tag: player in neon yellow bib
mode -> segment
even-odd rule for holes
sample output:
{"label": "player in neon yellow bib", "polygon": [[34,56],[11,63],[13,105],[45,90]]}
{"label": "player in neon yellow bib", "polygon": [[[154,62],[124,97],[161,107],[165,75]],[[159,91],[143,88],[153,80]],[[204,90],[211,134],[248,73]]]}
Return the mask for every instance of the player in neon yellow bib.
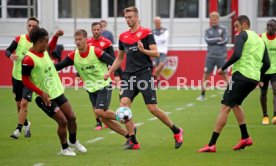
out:
{"label": "player in neon yellow bib", "polygon": [[268,54],[264,43],[260,37],[253,31],[250,30],[250,21],[248,17],[244,15],[240,15],[235,23],[235,24],[239,33],[235,39],[235,44],[233,54],[229,60],[218,71],[219,74],[223,74],[223,71],[233,64],[232,79],[225,92],[221,102],[221,108],[210,140],[208,144],[202,148],[197,151],[202,152],[216,152],[216,143],[219,136],[221,132],[227,121],[228,116],[231,110],[233,110],[239,126],[241,134],[241,138],[239,142],[233,148],[233,150],[239,150],[252,145],[253,141],[250,137],[248,133],[245,120],[245,116],[241,105],[245,98],[255,89],[257,85],[260,80],[260,76],[266,72],[270,66],[270,62]]}
{"label": "player in neon yellow bib", "polygon": [[268,52],[270,59],[271,64],[270,67],[263,77],[260,84],[261,93],[260,96],[260,100],[262,109],[263,117],[262,124],[268,124],[270,123],[268,114],[267,105],[267,95],[269,82],[270,82],[272,86],[273,96],[273,106],[274,104],[273,111],[273,117],[271,121],[272,124],[276,124],[276,20],[272,19],[267,22],[267,32],[261,33],[261,37],[264,41],[267,47]]}
{"label": "player in neon yellow bib", "polygon": [[[33,47],[27,52],[22,62],[22,79],[24,86],[25,86],[33,91],[38,95],[35,100],[37,105],[50,117],[57,122],[58,126],[57,134],[58,134],[62,148],[59,154],[69,156],[74,156],[77,154],[68,147],[70,146],[74,148],[83,153],[87,152],[86,148],[82,145],[76,139],[77,124],[75,115],[72,109],[70,104],[64,95],[64,89],[57,72],[52,61],[49,56],[47,51],[49,36],[48,38],[48,33],[45,29],[41,28],[34,28],[30,33],[30,38],[33,43]],[[67,129],[69,133],[69,140],[67,143]]]}
{"label": "player in neon yellow bib", "polygon": [[109,126],[111,129],[120,134],[128,139],[129,137],[128,132],[120,126],[116,120],[120,120],[118,118],[112,110],[109,110],[110,100],[111,102],[112,92],[111,81],[110,77],[105,80],[104,75],[108,70],[107,66],[112,64],[115,59],[105,52],[93,46],[89,46],[87,43],[87,32],[82,29],[76,31],[74,36],[77,49],[73,51],[60,63],[55,65],[57,70],[60,70],[65,67],[72,65],[74,65],[77,71],[84,82],[84,86],[88,93],[92,106],[95,111],[96,115],[100,117],[102,122]]}

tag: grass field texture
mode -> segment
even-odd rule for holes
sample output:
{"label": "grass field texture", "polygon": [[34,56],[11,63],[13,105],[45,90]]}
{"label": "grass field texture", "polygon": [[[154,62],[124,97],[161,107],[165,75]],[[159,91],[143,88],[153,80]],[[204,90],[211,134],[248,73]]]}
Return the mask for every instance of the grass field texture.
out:
{"label": "grass field texture", "polygon": [[[126,165],[135,166],[180,166],[185,165],[189,166],[204,165],[216,166],[219,165],[252,166],[257,165],[274,166],[276,151],[276,125],[270,124],[265,126],[261,124],[262,116],[259,100],[259,89],[254,90],[243,104],[249,133],[253,140],[253,146],[240,151],[233,151],[232,148],[238,141],[240,137],[240,133],[239,128],[233,113],[230,113],[227,125],[222,132],[217,143],[217,153],[212,154],[204,153],[198,153],[197,150],[207,144],[210,138],[220,106],[220,102],[223,91],[216,90],[207,92],[206,97],[208,99],[202,102],[195,100],[200,92],[191,90],[181,90],[171,89],[164,91],[158,90],[157,94],[159,105],[170,117],[177,126],[181,126],[184,130],[184,143],[180,149],[174,149],[174,141],[172,132],[164,125],[159,120],[155,120],[151,114],[147,111],[143,101],[141,95],[136,98],[132,106],[132,110],[134,114],[134,120],[138,127],[137,138],[141,145],[141,150],[133,151],[123,150],[121,145],[125,142],[125,138],[117,134],[112,133],[110,129],[106,129],[99,131],[94,131],[95,119],[91,111],[91,105],[89,101],[87,93],[83,90],[66,89],[65,94],[69,100],[77,116],[78,130],[77,136],[80,141],[89,151],[85,154],[79,154],[78,152],[76,157],[69,157],[56,155],[61,149],[56,131],[57,125],[53,120],[49,118],[32,102],[29,107],[29,112],[28,119],[33,123],[31,128],[32,134],[32,138],[24,138],[23,132],[18,140],[14,140],[9,137],[17,124],[17,116],[14,98],[10,89],[0,89],[0,166],[113,166],[122,166]],[[118,91],[114,90],[110,108],[114,110],[119,106]],[[272,116],[272,96],[270,91],[268,98],[268,104],[270,119]]]}

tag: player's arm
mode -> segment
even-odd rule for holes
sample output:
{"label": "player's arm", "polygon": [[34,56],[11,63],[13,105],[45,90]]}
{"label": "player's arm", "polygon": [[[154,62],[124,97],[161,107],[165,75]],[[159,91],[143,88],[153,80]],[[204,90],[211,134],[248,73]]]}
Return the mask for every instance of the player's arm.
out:
{"label": "player's arm", "polygon": [[30,80],[31,74],[32,71],[34,67],[34,63],[32,59],[32,58],[27,55],[23,58],[22,63],[22,81],[25,87],[26,87],[38,94],[38,95],[42,97],[43,100],[46,105],[50,105],[51,104],[49,95],[48,94],[44,92],[40,89]]}
{"label": "player's arm", "polygon": [[204,37],[205,35],[205,40],[208,45],[212,45],[217,44],[217,41],[218,43],[221,39],[221,37],[211,37],[209,33],[208,34],[209,30],[208,28],[206,31],[205,29],[205,33]]}
{"label": "player's arm", "polygon": [[74,64],[74,51],[73,51],[69,53],[67,57],[66,55],[66,58],[62,60],[62,61],[56,64],[55,65],[56,70],[58,71],[66,67],[70,66]]}
{"label": "player's arm", "polygon": [[224,30],[222,32],[222,41],[217,42],[217,44],[222,45],[223,45],[227,44],[228,40],[228,33],[226,28],[224,28]]}
{"label": "player's arm", "polygon": [[[113,48],[112,43],[110,46],[103,50],[110,55],[112,58],[113,56],[115,60],[116,58],[115,53]],[[119,67],[114,73],[115,76],[120,76],[122,71],[123,70]]]}
{"label": "player's arm", "polygon": [[121,65],[123,61],[125,52],[119,48],[118,55],[112,65],[109,69],[107,73],[104,75],[104,79],[107,79],[110,75],[110,74],[118,69]]}
{"label": "player's arm", "polygon": [[270,67],[270,59],[268,53],[267,48],[265,48],[264,55],[262,61],[263,64],[261,70],[261,75],[262,77],[265,73]]}
{"label": "player's arm", "polygon": [[154,37],[152,33],[150,33],[145,39],[147,42],[149,46],[149,50],[144,48],[144,47],[143,43],[139,40],[140,41],[137,41],[139,51],[147,55],[147,56],[154,57],[158,57],[161,55],[158,52],[156,43]]}
{"label": "player's arm", "polygon": [[[106,52],[101,50],[97,48],[95,48],[95,52],[96,56],[100,59],[99,60],[111,66],[113,63],[115,59],[115,58],[111,56],[107,53]],[[121,71],[120,66],[117,70],[116,69],[114,73],[116,76],[120,76],[122,73],[122,69]]]}
{"label": "player's arm", "polygon": [[239,60],[242,54],[243,47],[248,37],[247,33],[244,31],[242,32],[238,35],[236,37],[235,42],[233,55],[231,57],[224,65],[222,68],[222,70],[225,70],[226,69],[234,63]]}
{"label": "player's arm", "polygon": [[14,53],[14,52],[16,49],[18,45],[18,41],[20,37],[19,35],[17,38],[16,36],[16,39],[12,41],[12,42],[8,48],[6,49],[5,54],[5,55],[13,61],[17,60],[18,58],[19,57],[15,54]]}
{"label": "player's arm", "polygon": [[63,31],[59,29],[52,38],[50,42],[49,41],[48,51],[51,56],[52,53],[56,47],[57,43],[59,37],[63,35]]}

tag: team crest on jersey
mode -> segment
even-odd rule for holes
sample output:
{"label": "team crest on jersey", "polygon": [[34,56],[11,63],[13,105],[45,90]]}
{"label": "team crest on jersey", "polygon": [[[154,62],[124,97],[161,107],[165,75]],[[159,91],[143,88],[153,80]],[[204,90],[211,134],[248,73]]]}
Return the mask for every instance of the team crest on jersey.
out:
{"label": "team crest on jersey", "polygon": [[140,38],[142,34],[142,32],[139,32],[135,35],[139,38]]}
{"label": "team crest on jersey", "polygon": [[100,42],[100,46],[103,47],[105,44],[105,42]]}
{"label": "team crest on jersey", "polygon": [[164,67],[161,73],[162,77],[163,77],[167,80],[169,80],[175,73],[178,66],[178,57],[176,56],[167,56],[166,62]]}

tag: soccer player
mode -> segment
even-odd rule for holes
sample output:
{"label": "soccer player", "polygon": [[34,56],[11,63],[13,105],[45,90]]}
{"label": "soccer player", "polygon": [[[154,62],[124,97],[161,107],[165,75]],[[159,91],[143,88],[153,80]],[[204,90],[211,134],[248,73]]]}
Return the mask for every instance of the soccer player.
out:
{"label": "soccer player", "polygon": [[[216,65],[219,68],[221,68],[225,62],[227,53],[226,49],[226,45],[228,41],[227,28],[219,24],[219,13],[217,12],[211,12],[209,16],[209,20],[210,26],[209,28],[205,30],[205,40],[208,46],[207,49],[207,54],[205,64],[203,77],[202,81],[201,94],[196,100],[203,101],[205,100],[206,84],[206,80],[208,80],[212,71]],[[228,76],[226,71],[222,75],[223,79],[228,83]]]}
{"label": "soccer player", "polygon": [[[155,17],[154,19],[155,29],[152,30],[156,43],[159,54],[160,52],[160,57],[156,58],[153,59],[153,66],[155,66],[155,71],[154,69],[153,75],[157,81],[157,83],[160,79],[160,75],[165,65],[167,53],[168,53],[169,32],[168,29],[162,27],[161,24],[161,18],[159,17]],[[158,86],[158,83],[157,84]]]}
{"label": "soccer player", "polygon": [[267,94],[269,82],[271,83],[273,92],[273,93],[274,115],[271,121],[273,123],[271,124],[276,124],[276,57],[275,59],[276,53],[276,32],[275,34],[276,28],[276,22],[273,18],[267,22],[267,28],[266,26],[267,32],[261,33],[261,37],[264,41],[266,45],[270,59],[271,64],[270,67],[266,73],[261,81],[260,86],[261,91],[260,98],[261,105],[263,114],[263,117],[262,124],[269,124],[269,118],[267,108]]}
{"label": "soccer player", "polygon": [[248,17],[244,15],[240,15],[237,19],[239,23],[238,27],[240,33],[236,37],[234,45],[234,51],[232,56],[218,71],[219,74],[223,74],[223,71],[233,64],[232,74],[232,80],[228,86],[221,101],[222,105],[218,116],[216,122],[214,130],[211,138],[208,145],[198,150],[200,152],[216,152],[216,142],[221,132],[227,121],[228,116],[230,111],[233,110],[241,131],[241,138],[238,144],[233,147],[233,150],[238,150],[243,149],[248,146],[252,146],[253,142],[248,133],[245,120],[245,116],[241,105],[243,101],[249,94],[249,93],[255,89],[260,79],[261,74],[265,73],[270,66],[270,62],[265,45],[261,38],[253,31],[250,30],[250,21]]}
{"label": "soccer player", "polygon": [[[138,9],[133,6],[124,9],[125,17],[127,23],[130,28],[131,29],[121,34],[119,38],[119,48],[118,55],[109,71],[105,75],[105,79],[108,79],[109,75],[117,69],[118,69],[122,62],[126,52],[126,68],[124,76],[122,76],[121,99],[120,106],[130,107],[134,99],[140,91],[142,93],[147,109],[155,116],[160,119],[163,123],[171,129],[174,134],[175,142],[175,149],[179,148],[182,144],[183,141],[182,136],[183,132],[182,128],[176,127],[167,115],[157,106],[156,91],[153,84],[154,82],[151,74],[152,66],[151,57],[159,57],[156,44],[153,36],[150,30],[139,25]],[[130,121],[126,123],[126,127],[130,136],[130,140],[125,148],[126,149],[140,149],[140,145],[137,140],[135,135],[134,128],[134,124],[131,119]]]}
{"label": "soccer player", "polygon": [[[114,50],[112,44],[112,42],[108,39],[102,36],[101,35],[102,30],[102,26],[100,22],[93,22],[91,26],[91,31],[93,36],[89,39],[87,41],[88,44],[93,46],[99,48],[111,56],[115,59],[115,55]],[[102,123],[100,120],[100,118],[95,115],[96,117],[96,122],[95,130],[101,130],[102,128]],[[118,72],[115,72],[114,81],[115,81],[115,85],[118,85],[119,80],[120,82],[120,76],[119,78]],[[94,115],[95,113],[95,111],[93,109]]]}
{"label": "soccer player", "polygon": [[109,109],[112,93],[111,78],[104,80],[104,75],[108,70],[107,64],[112,65],[114,58],[105,52],[98,48],[87,44],[87,33],[84,29],[79,29],[74,33],[75,42],[77,49],[69,53],[67,57],[61,62],[55,65],[56,69],[60,70],[65,67],[72,65],[74,65],[81,78],[84,82],[84,86],[88,93],[92,106],[95,111],[96,116],[101,118],[101,120],[113,130],[120,134],[128,139],[129,136],[126,130],[122,128],[116,120],[120,120],[116,116],[114,112]]}
{"label": "soccer player", "polygon": [[[38,95],[35,100],[37,105],[51,118],[57,122],[58,126],[57,133],[59,137],[62,148],[59,154],[69,156],[75,156],[76,154],[69,146],[69,145],[74,148],[83,153],[87,152],[86,148],[82,145],[76,139],[77,131],[77,127],[76,118],[70,104],[67,99],[64,95],[64,89],[54,65],[50,58],[47,50],[49,37],[47,31],[43,28],[34,28],[30,33],[30,41],[34,44],[26,54],[22,61],[22,79],[24,86],[25,86],[33,91]],[[67,128],[69,133],[69,140],[67,143]]]}
{"label": "soccer player", "polygon": [[[23,34],[15,38],[10,45],[6,50],[5,55],[13,61],[12,80],[13,88],[13,92],[15,95],[16,104],[17,108],[18,116],[18,123],[16,128],[13,132],[10,137],[16,139],[20,137],[21,131],[24,124],[25,132],[25,137],[30,137],[31,135],[31,129],[30,131],[31,122],[27,120],[27,116],[28,102],[30,102],[32,98],[32,91],[27,88],[23,86],[22,79],[21,67],[22,63],[22,59],[24,58],[25,54],[29,49],[31,46],[32,48],[32,42],[30,41],[29,34],[32,29],[39,26],[39,20],[33,17],[29,17],[27,21],[27,34]],[[49,45],[49,49],[51,53],[55,48],[58,37],[62,32],[58,30],[55,35],[52,39]]]}

